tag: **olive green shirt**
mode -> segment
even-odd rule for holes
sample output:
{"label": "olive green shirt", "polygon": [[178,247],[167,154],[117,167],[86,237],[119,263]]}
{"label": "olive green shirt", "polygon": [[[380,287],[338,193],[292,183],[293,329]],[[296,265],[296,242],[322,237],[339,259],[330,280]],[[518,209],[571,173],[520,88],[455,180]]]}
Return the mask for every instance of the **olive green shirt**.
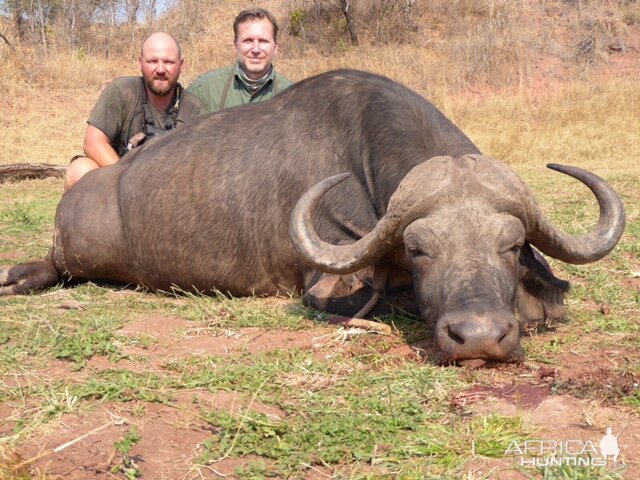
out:
{"label": "olive green shirt", "polygon": [[[101,93],[87,122],[102,131],[108,138],[111,145],[118,154],[122,156],[130,139],[137,133],[142,131],[144,123],[142,83],[142,77],[126,76],[117,78],[108,84]],[[182,92],[178,106],[177,127],[190,121],[201,114],[206,113],[206,107],[200,99],[179,87]],[[165,129],[165,119],[168,113],[158,111],[150,104],[155,126]],[[174,106],[175,100],[170,105],[169,109]]]}
{"label": "olive green shirt", "polygon": [[[210,112],[215,112],[223,109],[246,104],[260,102],[270,99],[290,86],[292,82],[272,69],[266,82],[259,90],[252,94],[247,88],[241,79],[236,69],[239,68],[237,63],[231,66],[206,72],[194,80],[188,87],[188,91],[199,97],[205,104]],[[220,105],[226,85],[231,78],[224,105]]]}

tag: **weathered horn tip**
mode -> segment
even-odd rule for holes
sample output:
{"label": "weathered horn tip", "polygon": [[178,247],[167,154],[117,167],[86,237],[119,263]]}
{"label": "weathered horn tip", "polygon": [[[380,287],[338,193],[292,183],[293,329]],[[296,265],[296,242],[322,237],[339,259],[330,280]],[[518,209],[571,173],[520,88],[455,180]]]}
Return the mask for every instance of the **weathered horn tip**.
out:
{"label": "weathered horn tip", "polygon": [[565,170],[565,166],[561,164],[553,163],[549,163],[545,165],[547,166],[546,167],[553,170],[562,172]]}
{"label": "weathered horn tip", "polygon": [[350,172],[343,172],[330,177],[331,178],[334,185],[339,183],[345,180],[352,175],[351,174]]}

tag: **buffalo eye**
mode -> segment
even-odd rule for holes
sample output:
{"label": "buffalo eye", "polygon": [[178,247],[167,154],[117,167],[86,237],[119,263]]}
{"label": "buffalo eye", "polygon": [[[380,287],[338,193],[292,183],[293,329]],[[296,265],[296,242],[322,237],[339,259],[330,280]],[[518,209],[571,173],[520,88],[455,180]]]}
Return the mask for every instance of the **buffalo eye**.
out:
{"label": "buffalo eye", "polygon": [[503,252],[506,253],[513,253],[517,255],[519,255],[522,247],[523,245],[522,243],[518,242]]}
{"label": "buffalo eye", "polygon": [[418,246],[414,245],[409,245],[411,246],[407,246],[407,251],[410,257],[413,258],[433,258],[427,252]]}

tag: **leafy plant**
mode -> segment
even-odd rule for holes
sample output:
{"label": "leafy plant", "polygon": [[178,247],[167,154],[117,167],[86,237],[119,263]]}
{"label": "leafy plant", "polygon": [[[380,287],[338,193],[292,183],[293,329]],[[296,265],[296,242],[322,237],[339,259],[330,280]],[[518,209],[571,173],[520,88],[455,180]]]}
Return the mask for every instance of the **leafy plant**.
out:
{"label": "leafy plant", "polygon": [[126,434],[122,439],[115,442],[114,446],[116,450],[120,455],[120,462],[111,469],[111,473],[122,473],[127,480],[133,480],[142,476],[142,473],[130,453],[132,448],[138,443],[141,437],[138,435],[136,427],[134,425]]}

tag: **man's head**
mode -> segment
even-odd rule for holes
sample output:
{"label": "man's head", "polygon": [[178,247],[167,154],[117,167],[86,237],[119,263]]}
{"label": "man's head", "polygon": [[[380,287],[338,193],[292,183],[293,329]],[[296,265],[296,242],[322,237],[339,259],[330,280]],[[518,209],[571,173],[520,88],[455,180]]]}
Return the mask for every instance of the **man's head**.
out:
{"label": "man's head", "polygon": [[248,77],[255,80],[260,79],[269,72],[277,50],[277,41],[278,25],[272,14],[264,9],[257,8],[241,11],[234,21],[234,41],[237,57]]}
{"label": "man's head", "polygon": [[177,41],[170,35],[162,32],[158,32],[151,35],[143,42],[139,59],[141,68],[141,72],[148,89],[154,94],[161,96],[172,95],[173,93],[183,66],[183,60],[180,47]]}

